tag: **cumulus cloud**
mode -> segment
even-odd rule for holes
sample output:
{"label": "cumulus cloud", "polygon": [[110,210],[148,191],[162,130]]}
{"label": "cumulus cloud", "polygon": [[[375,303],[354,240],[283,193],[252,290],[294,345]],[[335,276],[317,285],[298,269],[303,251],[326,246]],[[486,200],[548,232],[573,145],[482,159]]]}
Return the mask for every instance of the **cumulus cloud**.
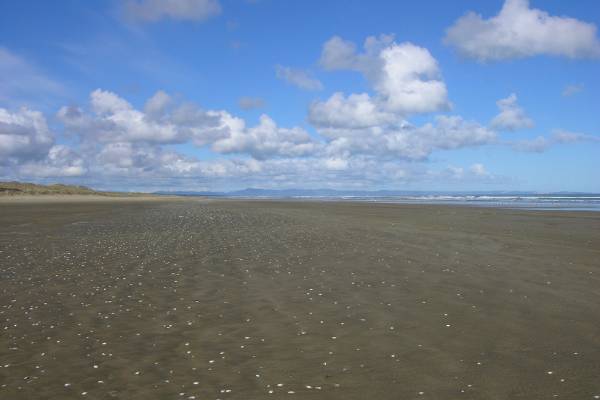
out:
{"label": "cumulus cloud", "polygon": [[246,96],[239,98],[238,103],[239,107],[245,110],[249,110],[260,109],[265,107],[265,102],[262,98],[258,97],[249,97]]}
{"label": "cumulus cloud", "polygon": [[540,55],[562,56],[572,58],[596,57],[600,56],[600,42],[597,36],[597,29],[594,24],[581,21],[574,18],[553,16],[542,10],[530,8],[528,0],[506,0],[498,15],[485,19],[481,15],[471,12],[458,19],[446,32],[445,43],[455,47],[461,55],[481,61],[494,61]]}
{"label": "cumulus cloud", "polygon": [[392,35],[382,35],[378,37],[369,37],[364,41],[363,52],[358,53],[354,43],[344,40],[339,37],[333,37],[324,44],[320,60],[320,65],[327,70],[352,70],[360,72],[367,78],[376,93],[375,100],[378,107],[388,112],[394,112],[406,115],[417,113],[425,113],[449,109],[450,105],[447,98],[447,89],[445,84],[441,79],[438,63],[428,50],[408,42],[398,44],[394,42]]}
{"label": "cumulus cloud", "polygon": [[491,122],[491,127],[494,129],[508,131],[514,131],[522,129],[528,129],[534,127],[534,122],[527,116],[525,112],[517,103],[518,98],[516,94],[513,93],[506,98],[498,100],[496,103],[501,112],[493,118]]}
{"label": "cumulus cloud", "polygon": [[280,65],[276,65],[275,70],[277,78],[278,78],[301,89],[309,91],[315,91],[322,90],[323,86],[321,82],[317,79],[310,76],[308,72],[300,69],[296,69]]}
{"label": "cumulus cloud", "polygon": [[263,159],[278,156],[296,157],[305,156],[314,153],[318,145],[305,130],[297,127],[291,129],[278,127],[274,121],[268,116],[263,114],[258,125],[254,127],[246,129],[242,119],[229,124],[229,135],[225,138],[218,140],[213,144],[212,149],[217,152],[222,153],[247,153],[258,159]]}
{"label": "cumulus cloud", "polygon": [[144,113],[135,109],[126,101],[114,93],[97,89],[91,93],[90,98],[91,109],[93,114],[86,114],[83,110],[73,107],[62,107],[57,115],[67,128],[80,134],[82,137],[96,141],[131,141],[165,143],[181,142],[181,133],[174,125],[167,123],[162,123],[146,117]]}
{"label": "cumulus cloud", "polygon": [[132,185],[136,179],[146,185],[148,181],[157,182],[176,182],[180,180],[224,180],[236,177],[246,177],[261,171],[261,162],[251,158],[200,160],[196,157],[184,155],[176,151],[160,145],[145,143],[115,142],[104,144],[88,153],[90,176],[102,179],[127,179]]}
{"label": "cumulus cloud", "polygon": [[154,147],[146,145],[135,144],[128,142],[116,142],[105,144],[97,154],[95,158],[98,163],[112,172],[122,170],[128,171],[133,168],[140,168],[144,170],[149,170],[160,166],[160,158],[158,153],[158,147]]}
{"label": "cumulus cloud", "polygon": [[161,90],[159,90],[150,98],[145,102],[144,111],[148,116],[153,117],[161,117],[172,103],[171,96],[165,92]]}
{"label": "cumulus cloud", "polygon": [[334,36],[323,45],[320,61],[320,65],[327,70],[341,70],[345,69],[350,70],[356,70],[361,71],[362,67],[360,63],[359,57],[356,52],[356,46],[353,42],[347,41],[338,36]]}
{"label": "cumulus cloud", "polygon": [[127,17],[132,20],[142,22],[153,22],[168,18],[176,20],[203,21],[221,13],[221,6],[218,0],[129,0],[124,3],[124,10]]}
{"label": "cumulus cloud", "polygon": [[339,70],[354,70],[362,73],[370,79],[375,79],[379,73],[381,67],[380,52],[387,47],[394,45],[394,36],[383,34],[378,36],[370,36],[366,38],[363,44],[363,52],[358,52],[357,47],[353,42],[345,40],[338,36],[334,36],[324,43],[319,63],[324,69],[332,71]]}
{"label": "cumulus cloud", "polygon": [[356,45],[337,36],[324,43],[319,63],[326,70],[350,70],[362,73],[373,89],[374,94],[358,93],[347,95],[337,91],[326,100],[313,101],[309,107],[308,120],[327,141],[322,151],[327,155],[330,165],[339,168],[347,165],[345,161],[357,155],[391,160],[395,158],[400,160],[425,161],[435,150],[447,150],[493,143],[496,139],[496,133],[476,122],[465,120],[458,116],[436,116],[433,122],[420,126],[411,125],[406,119],[409,115],[449,109],[446,84],[442,81],[438,63],[428,50],[410,43],[396,43],[392,35],[369,36],[364,42],[362,51],[358,51]]}
{"label": "cumulus cloud", "polygon": [[493,143],[496,139],[496,134],[492,131],[478,123],[474,121],[466,120],[459,116],[437,116],[434,124],[429,123],[418,129],[418,135],[420,140],[424,140],[432,144],[429,146],[433,149],[453,149],[471,146],[478,146]]}
{"label": "cumulus cloud", "polygon": [[54,137],[48,128],[45,118],[41,112],[31,110],[26,108],[22,108],[15,112],[11,112],[6,109],[0,108],[0,163],[6,164],[12,160],[22,161],[32,159],[40,158],[46,155],[54,142]]}
{"label": "cumulus cloud", "polygon": [[352,94],[346,97],[342,92],[336,92],[327,101],[315,101],[310,104],[308,116],[310,123],[319,128],[328,128],[359,129],[389,124],[397,120],[399,116],[381,109],[377,103],[367,93],[357,94]]}
{"label": "cumulus cloud", "polygon": [[409,43],[403,43],[399,45],[395,44],[382,50],[380,56],[382,63],[381,73],[375,83],[375,90],[385,99],[387,108],[391,110],[406,114],[430,112],[447,109],[449,105],[447,99],[447,91],[445,83],[439,79],[439,70],[437,62],[431,55],[428,50]]}
{"label": "cumulus cloud", "polygon": [[84,139],[102,142],[144,142],[170,144],[175,143],[181,143],[191,140],[198,145],[203,145],[227,134],[220,127],[221,112],[215,111],[206,111],[192,104],[181,104],[171,108],[172,102],[169,95],[160,91],[147,101],[143,111],[135,109],[129,102],[112,92],[97,89],[90,94],[91,113],[87,113],[82,109],[75,107],[62,107],[57,115],[68,130],[78,134]]}
{"label": "cumulus cloud", "polygon": [[[97,89],[90,94],[90,113],[76,107],[62,107],[58,113],[58,117],[70,132],[78,135],[85,144],[92,147],[104,143],[114,144],[104,148],[112,152],[130,149],[134,142],[143,152],[138,155],[148,154],[149,145],[163,145],[183,143],[190,143],[198,147],[209,145],[216,153],[244,153],[258,159],[270,157],[296,157],[308,155],[316,149],[317,144],[306,131],[298,127],[288,128],[279,127],[268,115],[262,115],[257,126],[247,127],[244,120],[222,110],[205,110],[192,103],[176,103],[167,93],[159,91],[146,102],[143,111],[137,110],[127,101],[114,93]],[[123,157],[124,161],[132,157]],[[103,156],[102,160],[108,159]]]}
{"label": "cumulus cloud", "polygon": [[55,137],[48,127],[45,118],[41,112],[23,108],[13,112],[0,107],[0,166],[6,171],[11,171],[18,176],[29,177],[70,177],[83,175],[87,171],[84,162],[78,154],[67,146],[54,144]]}
{"label": "cumulus cloud", "polygon": [[105,143],[96,153],[92,153],[94,174],[102,176],[117,176],[146,178],[163,177],[187,177],[202,174],[200,162],[194,158],[185,156],[176,152],[157,145],[124,142]]}
{"label": "cumulus cloud", "polygon": [[406,122],[399,125],[381,126],[362,129],[322,129],[318,131],[330,140],[325,148],[325,152],[330,156],[341,156],[348,157],[358,154],[368,155],[380,158],[419,161],[426,160],[435,150],[446,150],[483,145],[495,142],[497,134],[474,121],[468,121],[458,116],[437,116],[433,123],[428,123],[422,126],[414,126]]}
{"label": "cumulus cloud", "polygon": [[133,109],[131,105],[126,100],[111,92],[98,89],[91,93],[90,98],[90,102],[93,110],[100,115],[113,115],[122,112],[127,112]]}
{"label": "cumulus cloud", "polygon": [[50,148],[46,157],[40,160],[31,160],[17,166],[19,176],[32,177],[78,177],[86,174],[87,168],[84,161],[77,152],[66,146],[62,145],[55,145]]}
{"label": "cumulus cloud", "polygon": [[334,159],[344,159],[356,154],[407,160],[426,160],[433,151],[481,145],[491,143],[497,138],[494,132],[473,121],[466,121],[458,116],[436,116],[433,123],[428,123],[420,127],[411,125],[406,119],[409,115],[449,109],[445,83],[441,80],[438,64],[428,50],[410,43],[397,44],[391,34],[367,38],[363,45],[363,50],[359,52],[356,45],[339,37],[333,37],[324,44],[319,64],[326,70],[353,70],[363,74],[374,90],[374,94],[365,93],[345,95],[338,91],[325,101],[313,101],[309,107],[308,120],[328,142],[324,152]]}

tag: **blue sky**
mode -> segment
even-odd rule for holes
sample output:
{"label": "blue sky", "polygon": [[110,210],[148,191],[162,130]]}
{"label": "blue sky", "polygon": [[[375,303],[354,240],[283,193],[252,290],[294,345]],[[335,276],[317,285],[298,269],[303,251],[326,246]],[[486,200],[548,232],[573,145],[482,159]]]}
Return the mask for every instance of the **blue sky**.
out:
{"label": "blue sky", "polygon": [[77,183],[108,189],[133,190],[179,189],[222,190],[250,187],[328,187],[345,189],[599,191],[600,121],[598,114],[600,86],[600,5],[595,1],[455,1],[451,2],[335,1],[324,2],[195,0],[133,0],[129,1],[35,1],[3,2],[0,14],[0,179]]}

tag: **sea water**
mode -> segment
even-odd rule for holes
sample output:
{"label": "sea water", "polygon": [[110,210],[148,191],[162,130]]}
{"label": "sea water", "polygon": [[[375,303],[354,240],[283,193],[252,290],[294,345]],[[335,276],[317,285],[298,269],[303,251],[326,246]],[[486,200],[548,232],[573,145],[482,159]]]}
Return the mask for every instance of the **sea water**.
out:
{"label": "sea water", "polygon": [[435,204],[458,205],[536,210],[588,211],[600,212],[600,194],[531,194],[524,195],[506,194],[421,194],[417,195],[367,196],[363,195],[357,196],[347,195],[341,196],[244,196],[245,198],[280,199],[289,199],[315,201],[340,201],[386,203],[411,204]]}

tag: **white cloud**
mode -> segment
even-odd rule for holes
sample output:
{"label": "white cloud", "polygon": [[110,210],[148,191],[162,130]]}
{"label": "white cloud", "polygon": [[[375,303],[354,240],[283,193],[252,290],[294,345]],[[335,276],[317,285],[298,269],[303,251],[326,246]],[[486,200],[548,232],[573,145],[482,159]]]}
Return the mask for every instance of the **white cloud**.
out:
{"label": "white cloud", "polygon": [[86,170],[83,160],[72,150],[68,147],[63,145],[54,145],[55,137],[49,129],[45,118],[41,112],[23,108],[13,113],[0,107],[0,167],[13,171],[19,176],[30,177],[65,177],[80,176],[84,174]]}
{"label": "white cloud", "polygon": [[54,137],[48,128],[45,118],[41,112],[23,108],[15,112],[0,108],[0,164],[5,164],[11,161],[21,160],[26,160],[40,158],[46,155],[54,142]]}
{"label": "white cloud", "polygon": [[584,89],[583,85],[579,84],[570,84],[566,86],[565,86],[561,94],[565,97],[569,97],[574,95],[580,92]]}
{"label": "white cloud", "polygon": [[314,78],[310,76],[308,72],[298,69],[294,69],[286,66],[276,65],[275,70],[277,78],[281,79],[301,89],[311,91],[317,91],[323,89],[323,85],[319,80]]}
{"label": "white cloud", "polygon": [[159,91],[146,102],[143,111],[137,110],[127,101],[114,93],[97,89],[90,96],[91,112],[75,107],[62,107],[57,115],[70,133],[79,136],[82,150],[88,158],[95,158],[97,164],[110,166],[111,170],[122,171],[139,166],[144,170],[158,170],[162,168],[151,160],[161,160],[168,165],[173,165],[172,170],[194,170],[194,162],[160,149],[165,145],[187,143],[200,147],[207,145],[214,153],[233,154],[258,160],[310,158],[323,158],[326,170],[340,170],[347,167],[354,156],[379,157],[389,160],[426,160],[433,151],[484,145],[496,141],[495,133],[475,122],[465,120],[457,116],[436,116],[433,122],[420,126],[409,125],[399,114],[387,111],[378,106],[368,94],[355,94],[346,96],[338,92],[325,102],[314,102],[308,116],[324,140],[315,139],[301,127],[280,127],[268,115],[261,115],[258,125],[249,127],[243,119],[221,110],[204,110],[192,103],[177,103],[166,93]]}
{"label": "white cloud", "polygon": [[494,129],[508,131],[514,131],[522,129],[534,128],[534,122],[527,116],[525,112],[517,103],[517,95],[513,93],[506,98],[498,100],[496,103],[501,112],[493,118],[491,122],[491,127]]}
{"label": "white cloud", "polygon": [[333,37],[324,44],[320,60],[321,66],[328,70],[354,70],[362,73],[371,84],[376,93],[374,100],[382,111],[399,113],[405,116],[410,114],[423,113],[446,110],[450,107],[447,97],[447,89],[445,83],[441,80],[438,63],[428,50],[408,42],[398,44],[393,41],[393,35],[382,35],[378,37],[369,37],[365,40],[363,53],[357,53],[355,45],[338,37]]}
{"label": "white cloud", "polygon": [[497,139],[494,132],[475,122],[465,120],[458,116],[436,116],[434,122],[418,127],[408,123],[405,118],[412,114],[426,113],[448,109],[450,105],[447,99],[447,89],[441,78],[438,64],[428,50],[410,43],[396,44],[392,35],[382,35],[378,37],[368,37],[364,42],[363,51],[359,53],[353,43],[334,36],[324,44],[319,65],[328,70],[352,70],[362,73],[374,89],[374,96],[367,93],[345,95],[339,91],[324,101],[314,101],[309,108],[308,120],[328,141],[323,150],[329,159],[342,160],[359,155],[388,159],[415,160],[426,160],[435,150],[446,150],[492,143]]}
{"label": "white cloud", "polygon": [[506,0],[498,15],[485,20],[481,15],[470,12],[456,21],[447,31],[444,42],[453,46],[464,56],[482,61],[492,61],[540,55],[565,56],[571,58],[596,57],[600,56],[600,42],[596,34],[596,26],[573,18],[553,16],[542,10],[530,8],[528,0]]}
{"label": "white cloud", "polygon": [[124,10],[127,17],[133,20],[143,22],[154,22],[163,19],[168,18],[176,20],[203,21],[221,13],[221,6],[218,0],[129,0],[124,3]]}
{"label": "white cloud", "polygon": [[[103,147],[112,154],[129,149],[133,143],[144,152],[137,154],[138,158],[149,153],[150,145],[159,145],[183,143],[191,143],[198,147],[209,145],[216,153],[243,153],[259,159],[274,157],[296,157],[308,155],[315,151],[318,145],[307,132],[298,127],[288,128],[278,127],[274,121],[266,115],[262,115],[259,124],[254,127],[247,127],[244,120],[222,110],[205,110],[192,103],[176,104],[167,93],[159,91],[147,101],[143,111],[137,110],[124,99],[113,93],[97,89],[90,94],[91,114],[74,107],[62,107],[58,113],[58,117],[65,125],[69,132],[79,135],[83,143],[89,147],[97,147],[98,143],[111,143],[115,145]],[[131,159],[123,156],[123,160]]]}
{"label": "white cloud", "polygon": [[308,116],[310,123],[319,128],[360,129],[393,123],[399,118],[395,114],[382,110],[367,93],[357,94],[352,94],[346,97],[340,92],[336,92],[325,102],[317,101],[310,104]]}
{"label": "white cloud", "polygon": [[178,153],[153,144],[147,144],[124,142],[117,142],[104,144],[93,156],[94,164],[94,174],[102,176],[125,176],[145,178],[152,177],[163,177],[192,176],[200,173],[199,161],[193,158],[187,157]]}
{"label": "white cloud", "polygon": [[488,171],[482,163],[476,163],[466,167],[450,165],[441,170],[432,170],[428,171],[429,178],[433,181],[450,182],[471,182],[476,183],[479,185],[483,183],[486,184],[502,182],[504,178],[493,174]]}
{"label": "white cloud", "polygon": [[463,167],[449,166],[439,174],[449,179],[456,180],[463,180],[465,175],[465,170]]}
{"label": "white cloud", "polygon": [[246,129],[243,121],[239,120],[229,124],[229,135],[225,138],[218,140],[213,144],[212,149],[217,152],[222,153],[244,153],[249,154],[255,158],[262,159],[281,156],[294,157],[299,157],[313,154],[318,146],[306,131],[298,127],[290,128],[284,128],[278,127],[274,121],[268,116],[263,114],[258,125],[254,127]]}
{"label": "white cloud", "polygon": [[525,139],[513,142],[509,142],[512,148],[517,151],[526,152],[534,152],[539,153],[543,152],[553,145],[552,141],[543,136],[538,136],[533,139]]}
{"label": "white cloud", "polygon": [[568,131],[559,129],[553,131],[552,140],[557,143],[565,143],[590,142],[600,142],[600,136],[596,136],[588,134]]}
{"label": "white cloud", "polygon": [[386,101],[387,108],[391,110],[406,114],[431,112],[448,109],[447,92],[445,83],[439,79],[439,70],[437,62],[431,55],[428,50],[409,43],[403,43],[399,45],[394,44],[382,50],[380,56],[382,63],[381,73],[375,83],[375,89]]}
{"label": "white cloud", "polygon": [[349,164],[349,160],[345,158],[337,157],[333,157],[335,158],[326,158],[324,162],[327,169],[337,171],[345,170],[348,168]]}
{"label": "white cloud", "polygon": [[344,40],[338,36],[334,36],[323,45],[320,61],[320,65],[327,70],[362,70],[356,52],[356,45],[352,42]]}
{"label": "white cloud", "polygon": [[[300,127],[281,128],[268,115],[262,115],[257,125],[248,127],[244,120],[222,110],[205,110],[194,104],[177,102],[167,93],[159,91],[144,104],[143,110],[137,109],[125,99],[112,92],[96,90],[90,94],[90,104],[87,108],[64,107],[57,113],[75,145],[55,145],[42,113],[26,110],[11,113],[3,109],[0,115],[2,131],[31,138],[24,147],[9,146],[0,140],[3,152],[12,154],[11,163],[1,166],[0,175],[39,179],[54,177],[100,186],[139,188],[148,187],[149,183],[159,186],[197,184],[233,186],[367,188],[376,185],[394,185],[418,180],[447,181],[447,173],[427,171],[426,164],[414,162],[425,160],[435,151],[482,145],[496,141],[495,133],[476,123],[454,116],[437,116],[433,122],[420,126],[410,125],[396,113],[381,111],[367,93],[345,96],[340,93],[320,105],[318,129],[323,138],[315,138]],[[190,144],[209,147],[214,154],[229,154],[227,158],[204,160],[177,152],[171,144]],[[469,169],[462,168],[465,179],[483,172],[473,167]],[[349,123],[344,121],[344,115],[354,119]],[[343,118],[333,118],[338,112]]]}
{"label": "white cloud", "polygon": [[[99,167],[94,173],[100,180],[113,182],[126,181],[128,187],[155,185],[154,190],[166,190],[170,185],[180,189],[185,186],[203,184],[212,189],[236,187],[295,188],[307,188],[372,189],[377,186],[397,189],[402,185],[413,182],[435,182],[443,184],[459,181],[494,182],[497,178],[489,172],[486,176],[477,176],[471,168],[449,167],[441,171],[429,169],[426,164],[421,164],[396,160],[385,160],[359,155],[348,158],[318,157],[296,158],[280,158],[264,160],[244,159],[221,159],[206,161],[200,161],[184,157],[175,153],[160,154],[155,165],[133,167],[123,170],[114,170],[106,166]],[[450,168],[454,168],[455,172],[451,174]]]}
{"label": "white cloud", "polygon": [[211,179],[229,179],[234,177],[247,176],[260,172],[261,163],[253,159],[219,159],[208,161],[201,161],[194,157],[186,156],[158,145],[124,142],[106,143],[90,157],[93,162],[91,168],[92,175],[104,179],[128,179],[144,181],[166,180],[165,182],[181,179],[192,179],[196,180]]}
{"label": "white cloud", "polygon": [[114,93],[97,89],[90,94],[90,101],[93,111],[100,115],[104,115],[117,114],[121,112],[130,112],[133,108],[129,103]]}
{"label": "white cloud", "polygon": [[336,35],[323,44],[321,56],[319,62],[324,69],[332,71],[337,70],[352,70],[363,73],[369,79],[375,79],[380,72],[382,62],[379,57],[382,50],[394,44],[394,36],[384,34],[377,37],[371,35],[364,40],[363,47],[364,51],[358,54],[356,46],[353,42],[345,40]]}
{"label": "white cloud", "polygon": [[477,146],[494,143],[496,139],[496,134],[492,131],[478,123],[474,121],[465,120],[459,116],[437,116],[435,119],[435,124],[427,124],[423,127],[418,129],[419,133],[419,139],[428,141],[433,149],[453,149],[472,146]]}
{"label": "white cloud", "polygon": [[166,143],[180,142],[184,140],[179,130],[173,124],[160,122],[146,117],[144,113],[135,109],[125,100],[113,93],[98,89],[91,93],[90,102],[94,115],[85,115],[82,110],[69,109],[64,107],[59,110],[58,116],[68,128],[75,129],[85,137],[97,141],[128,141]]}
{"label": "white cloud", "polygon": [[64,124],[68,130],[78,134],[85,140],[105,142],[131,142],[180,143],[191,140],[198,145],[203,145],[227,134],[219,130],[221,116],[219,111],[205,111],[192,104],[183,104],[171,108],[172,102],[169,95],[160,91],[147,101],[145,107],[145,112],[137,110],[124,99],[114,93],[97,89],[90,94],[91,114],[75,107],[62,107],[59,111],[57,116]]}
{"label": "white cloud", "polygon": [[239,98],[238,103],[239,107],[245,110],[249,110],[260,109],[265,107],[265,102],[262,98],[258,97],[249,97],[246,96]]}
{"label": "white cloud", "polygon": [[19,176],[32,177],[78,177],[86,174],[87,170],[83,159],[78,154],[68,147],[63,145],[55,145],[50,148],[46,157],[42,160],[28,161],[22,164],[17,167]]}
{"label": "white cloud", "polygon": [[168,107],[172,104],[172,100],[170,95],[161,90],[159,90],[150,98],[146,102],[144,107],[144,111],[148,116],[155,117],[159,117],[163,116]]}
{"label": "white cloud", "polygon": [[585,142],[596,143],[600,142],[600,136],[596,136],[582,133],[573,132],[562,130],[554,130],[550,137],[538,136],[532,139],[527,139],[507,142],[507,144],[511,146],[516,151],[541,153],[556,145],[579,143]]}
{"label": "white cloud", "polygon": [[480,163],[474,163],[476,164],[471,165],[469,169],[471,173],[478,177],[484,177],[489,176],[489,172],[485,169],[484,165]]}
{"label": "white cloud", "polygon": [[133,167],[149,168],[158,160],[156,149],[146,145],[135,144],[127,142],[106,143],[96,155],[96,161],[104,167],[108,167],[114,170],[123,169],[127,170]]}
{"label": "white cloud", "polygon": [[400,125],[381,126],[363,129],[322,129],[318,131],[330,140],[324,150],[330,157],[335,156],[348,157],[359,154],[368,155],[388,159],[397,159],[418,161],[426,160],[435,150],[448,150],[467,147],[479,146],[496,142],[496,136],[494,132],[475,122],[465,120],[458,116],[437,116],[434,123],[428,123],[419,127],[411,125],[405,122]]}

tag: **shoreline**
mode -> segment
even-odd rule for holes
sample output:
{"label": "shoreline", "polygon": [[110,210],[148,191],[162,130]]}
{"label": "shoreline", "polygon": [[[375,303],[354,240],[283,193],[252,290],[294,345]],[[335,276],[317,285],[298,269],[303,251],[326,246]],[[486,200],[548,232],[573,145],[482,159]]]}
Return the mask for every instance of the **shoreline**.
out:
{"label": "shoreline", "polygon": [[182,202],[241,203],[300,204],[336,204],[340,205],[351,204],[376,207],[381,206],[396,206],[401,208],[420,207],[443,208],[447,207],[454,208],[501,210],[546,213],[582,213],[599,216],[600,208],[549,206],[545,205],[535,206],[528,205],[473,203],[464,202],[390,201],[352,200],[347,199],[293,198],[251,198],[225,197],[141,194],[129,195],[111,195],[83,194],[63,195],[50,194],[46,195],[22,195],[0,196],[0,204],[37,204],[46,203],[50,204],[71,203],[108,203],[113,202],[117,203],[138,202]]}

